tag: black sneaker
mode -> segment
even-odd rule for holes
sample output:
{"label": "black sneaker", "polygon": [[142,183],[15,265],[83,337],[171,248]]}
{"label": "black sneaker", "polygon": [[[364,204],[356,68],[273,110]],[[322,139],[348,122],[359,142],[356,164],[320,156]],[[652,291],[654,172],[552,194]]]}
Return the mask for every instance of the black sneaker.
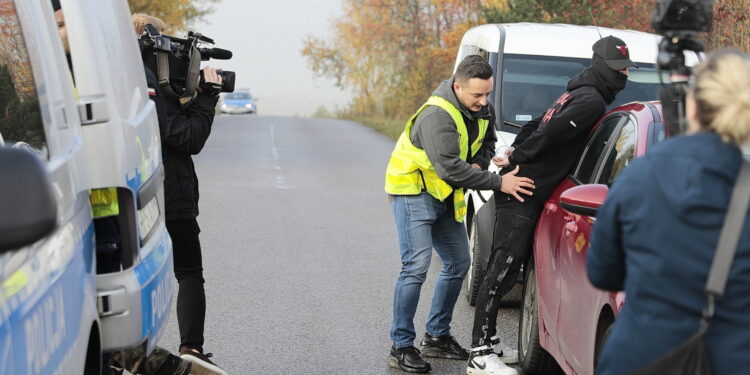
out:
{"label": "black sneaker", "polygon": [[412,346],[401,348],[396,348],[394,344],[391,349],[388,359],[388,363],[390,367],[397,368],[410,373],[428,373],[431,369],[431,365],[421,358],[419,350]]}
{"label": "black sneaker", "polygon": [[437,337],[433,336],[425,332],[425,336],[421,342],[423,357],[440,358],[462,360],[467,360],[469,357],[469,350],[462,348],[453,336],[449,335]]}
{"label": "black sneaker", "polygon": [[183,347],[180,350],[180,356],[183,361],[189,361],[192,365],[190,372],[191,375],[227,375],[229,374],[209,359],[213,355],[210,353],[203,353],[195,349]]}

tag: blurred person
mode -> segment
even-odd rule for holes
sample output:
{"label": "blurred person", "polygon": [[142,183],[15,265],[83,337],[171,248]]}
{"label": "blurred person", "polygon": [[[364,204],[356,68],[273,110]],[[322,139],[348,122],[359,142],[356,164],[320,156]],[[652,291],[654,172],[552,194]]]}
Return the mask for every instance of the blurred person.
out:
{"label": "blurred person", "polygon": [[607,106],[613,102],[617,94],[626,86],[629,67],[637,67],[629,58],[629,51],[624,41],[611,35],[594,42],[591,66],[568,81],[567,89],[544,114],[525,124],[504,157],[493,158],[493,162],[502,167],[501,176],[521,166],[520,175],[534,179],[536,188],[533,196],[521,200],[504,193],[495,195],[496,214],[495,231],[490,261],[478,293],[472,333],[472,348],[467,373],[471,375],[516,375],[517,371],[503,363],[518,363],[518,353],[504,344],[496,331],[496,320],[501,300],[511,289],[515,283],[521,266],[528,260],[532,250],[534,230],[544,203],[552,192],[572,169],[585,146],[590,129],[605,112]]}
{"label": "blurred person", "polygon": [[[173,243],[174,271],[178,282],[177,315],[180,338],[179,354],[182,358],[218,374],[227,374],[211,360],[212,354],[203,352],[206,303],[202,262],[202,253],[199,238],[200,229],[197,222],[199,189],[192,157],[201,151],[210,134],[222,82],[222,78],[218,71],[210,67],[203,68],[204,80],[199,84],[196,95],[183,104],[181,98],[163,93],[153,72],[148,68],[150,56],[143,56],[149,92],[156,104],[159,122],[165,178],[165,208],[166,226]],[[146,25],[151,24],[160,34],[167,25],[159,18],[139,13],[132,16],[134,29],[138,36],[143,33]]]}
{"label": "blurred person", "polygon": [[[516,170],[502,177],[486,170],[493,154],[496,139],[494,110],[487,100],[493,88],[493,72],[488,62],[479,56],[473,55],[464,59],[458,66],[454,77],[442,82],[429,99],[408,122],[393,151],[386,173],[386,191],[389,195],[398,234],[402,266],[394,291],[393,316],[390,335],[393,343],[388,360],[389,366],[409,372],[422,373],[431,371],[431,366],[421,356],[463,360],[468,359],[468,351],[460,346],[450,332],[453,310],[469,266],[470,259],[467,233],[463,221],[466,211],[463,189],[496,190],[516,195],[533,188],[533,180],[515,177]],[[415,333],[413,321],[421,291],[430,263],[433,247],[440,257],[443,264],[435,289],[424,337],[421,342],[423,353],[414,347]]]}
{"label": "blurred person", "polygon": [[[645,366],[697,333],[707,299],[704,292],[706,281],[743,156],[740,147],[750,142],[750,56],[737,51],[721,51],[712,54],[694,70],[694,80],[685,103],[690,135],[671,138],[655,146],[644,156],[633,161],[615,181],[604,204],[598,211],[587,259],[587,272],[592,285],[605,290],[626,292],[627,300],[601,353],[596,373],[604,375],[622,374]],[[715,313],[708,328],[706,339],[713,374],[734,374],[750,372],[750,250],[750,221],[745,221],[729,275],[724,296],[715,302]]]}

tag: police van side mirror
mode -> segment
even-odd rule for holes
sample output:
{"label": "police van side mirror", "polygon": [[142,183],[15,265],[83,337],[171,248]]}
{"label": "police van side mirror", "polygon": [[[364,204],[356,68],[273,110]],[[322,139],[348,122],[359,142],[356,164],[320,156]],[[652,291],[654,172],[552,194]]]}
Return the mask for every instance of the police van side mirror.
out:
{"label": "police van side mirror", "polygon": [[49,234],[55,227],[57,220],[57,210],[51,182],[45,167],[38,157],[29,151],[20,149],[0,147],[0,253],[19,248],[33,243]]}

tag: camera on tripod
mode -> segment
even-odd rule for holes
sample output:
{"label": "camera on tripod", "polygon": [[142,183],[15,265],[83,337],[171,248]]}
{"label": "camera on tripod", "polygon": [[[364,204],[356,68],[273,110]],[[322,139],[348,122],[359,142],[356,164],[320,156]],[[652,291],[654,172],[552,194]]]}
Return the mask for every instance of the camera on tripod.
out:
{"label": "camera on tripod", "polygon": [[[195,32],[189,31],[184,39],[160,33],[150,24],[145,27],[144,33],[139,37],[139,43],[144,62],[157,76],[161,89],[168,95],[180,98],[194,96],[197,86],[204,82],[203,73],[200,67],[201,61],[207,61],[211,59],[227,60],[232,58],[232,52],[224,49],[201,47],[205,44],[213,44],[214,40]],[[233,92],[235,84],[235,73],[230,71],[218,71],[222,77],[221,92]]]}
{"label": "camera on tripod", "polygon": [[663,111],[667,124],[667,129],[671,137],[685,132],[687,128],[685,112],[685,97],[691,72],[690,68],[685,64],[685,51],[692,51],[698,54],[704,51],[704,44],[694,38],[698,32],[710,32],[712,21],[713,9],[713,0],[657,0],[656,7],[651,23],[656,32],[664,36],[659,45],[659,53],[657,59],[657,64],[660,71],[669,71],[669,84],[662,82],[660,93]]}

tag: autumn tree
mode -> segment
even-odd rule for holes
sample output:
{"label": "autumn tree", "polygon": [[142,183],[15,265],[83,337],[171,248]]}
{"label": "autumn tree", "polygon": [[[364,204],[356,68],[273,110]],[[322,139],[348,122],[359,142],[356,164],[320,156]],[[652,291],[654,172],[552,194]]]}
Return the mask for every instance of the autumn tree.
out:
{"label": "autumn tree", "polygon": [[344,0],[342,17],[332,22],[332,38],[328,40],[317,36],[308,36],[305,40],[301,53],[307,60],[310,67],[317,75],[333,78],[338,87],[349,90],[354,94],[351,110],[353,114],[363,116],[406,117],[424,101],[441,80],[450,75],[461,36],[470,27],[480,23],[481,0]]}
{"label": "autumn tree", "polygon": [[[652,32],[651,20],[655,6],[656,0],[637,0],[619,1],[597,0],[494,0],[483,7],[482,12],[485,19],[491,23],[522,22],[554,22],[584,25],[592,25],[592,16],[599,26],[621,29],[627,29]],[[709,49],[728,47],[738,48],[746,52],[750,51],[750,0],[714,0],[712,30],[709,34],[697,37],[706,42]]]}
{"label": "autumn tree", "polygon": [[169,28],[167,32],[174,33],[185,30],[194,22],[200,20],[212,11],[210,4],[217,2],[221,0],[128,0],[129,6],[132,13],[143,13],[158,17],[165,21]]}

